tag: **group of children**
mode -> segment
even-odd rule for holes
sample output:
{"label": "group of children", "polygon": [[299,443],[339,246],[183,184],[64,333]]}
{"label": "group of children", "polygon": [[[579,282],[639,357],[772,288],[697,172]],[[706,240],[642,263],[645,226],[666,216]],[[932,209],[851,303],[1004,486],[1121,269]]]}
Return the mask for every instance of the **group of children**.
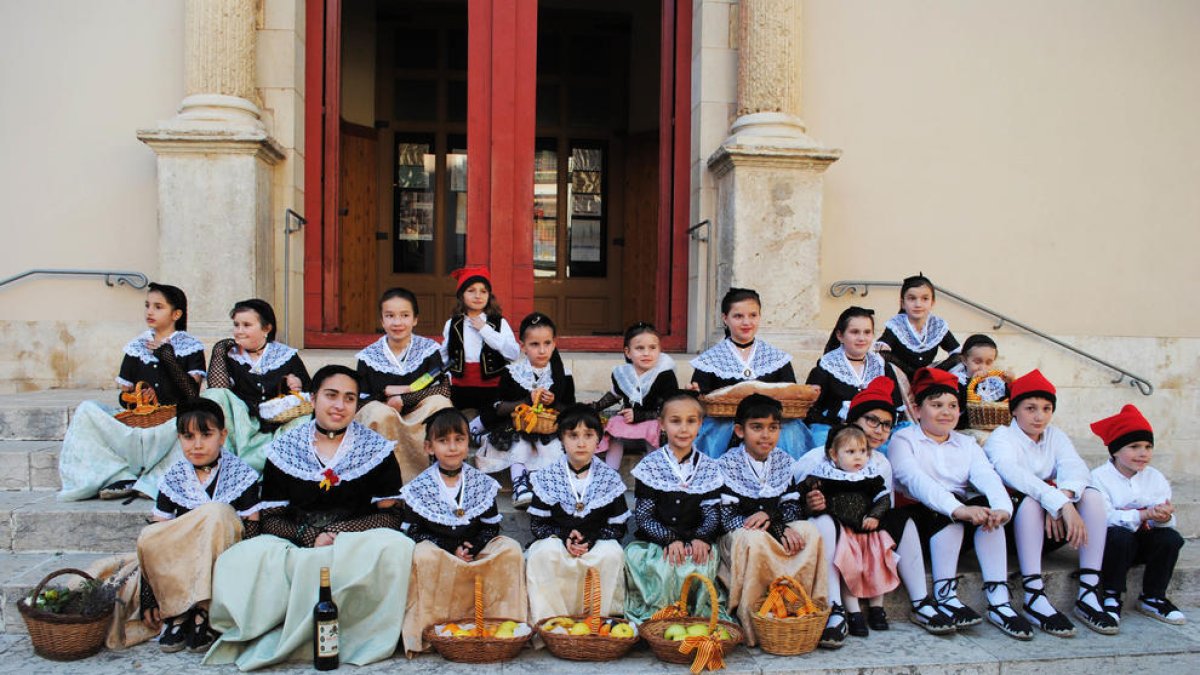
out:
{"label": "group of children", "polygon": [[[959,555],[964,542],[975,549],[984,581],[987,620],[1015,639],[1032,639],[1035,627],[1058,637],[1073,635],[1075,625],[1046,598],[1041,573],[1043,552],[1066,544],[1079,551],[1079,591],[1072,613],[1089,628],[1108,635],[1118,632],[1128,569],[1147,564],[1138,610],[1172,624],[1185,619],[1165,595],[1180,547],[1166,478],[1148,464],[1154,447],[1151,426],[1132,405],[1091,426],[1109,448],[1112,459],[1090,472],[1064,433],[1050,423],[1058,403],[1054,386],[1036,370],[1009,382],[1005,392],[1013,423],[977,437],[962,434],[967,383],[995,365],[997,345],[987,336],[970,336],[961,350],[944,321],[932,314],[936,289],[922,275],[904,280],[900,310],[877,341],[872,311],[853,306],[842,313],[808,381],[821,391],[805,420],[785,419],[780,402],[758,393],[743,397],[733,419],[709,418],[699,396],[741,382],[796,383],[790,355],[756,337],[763,307],[755,291],[732,288],[721,304],[727,337],[696,358],[689,390],[682,390],[653,325],[637,323],[624,332],[624,363],[613,370],[611,391],[594,403],[579,403],[550,317],[536,312],[522,319],[514,336],[492,292],[486,268],[457,272],[459,304],[439,343],[412,333],[420,313],[414,293],[392,288],[379,301],[384,336],[358,354],[357,370],[328,365],[310,379],[294,349],[274,342],[274,313],[261,299],[236,305],[232,340],[217,343],[206,373],[199,343],[186,334],[186,298],[178,288],[153,285],[146,301],[149,332],[130,343],[118,382],[127,390],[146,382],[164,403],[180,403],[174,423],[147,429],[122,428],[100,404],[84,403],[66,437],[62,457],[63,497],[156,495],[155,523],[139,538],[140,602],[127,604],[125,618],[159,628],[162,649],[208,650],[207,661],[253,667],[288,657],[308,607],[292,607],[290,579],[324,561],[334,566],[335,593],[360,594],[366,612],[357,642],[343,625],[343,653],[351,663],[385,658],[399,640],[409,652],[422,651],[424,626],[471,614],[474,577],[483,576],[491,614],[523,621],[581,612],[586,570],[599,571],[603,613],[643,621],[676,598],[687,573],[718,578],[721,613],[738,619],[755,645],[750,615],[774,578],[789,574],[833,609],[820,643],[829,649],[888,626],[881,596],[903,584],[911,602],[911,620],[935,635],[954,632],[985,620],[957,597]],[[527,550],[501,534],[497,474],[508,468],[514,506],[529,510],[533,542]],[[262,413],[278,394],[307,389],[314,414],[278,423]],[[1015,542],[1024,595],[1020,610],[1011,601],[1007,580],[1008,540]],[[635,503],[630,511],[620,467],[626,449],[646,451],[632,472]],[[401,605],[387,609],[363,588],[389,582]],[[543,408],[558,412],[553,433],[523,424]],[[253,610],[261,595],[278,604],[275,613]],[[185,570],[174,562],[185,553],[193,563]],[[934,366],[939,348],[951,358]],[[599,412],[618,406],[605,424]],[[632,519],[633,541],[622,547]]]}

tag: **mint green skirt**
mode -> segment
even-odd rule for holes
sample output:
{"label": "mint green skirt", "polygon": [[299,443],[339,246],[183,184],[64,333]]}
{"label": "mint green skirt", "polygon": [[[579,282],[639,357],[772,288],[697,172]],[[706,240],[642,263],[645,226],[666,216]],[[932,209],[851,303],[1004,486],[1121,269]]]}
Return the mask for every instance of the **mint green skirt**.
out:
{"label": "mint green skirt", "polygon": [[[717,583],[718,559],[718,546],[712,546],[710,559],[702,566],[689,561],[677,566],[672,565],[665,560],[665,550],[661,545],[643,541],[634,541],[625,548],[625,572],[626,580],[625,617],[637,623],[644,622],[660,609],[679,600],[684,579],[691,573],[696,572],[709,578],[717,585],[720,619],[734,621],[728,613],[726,593]],[[694,615],[708,617],[711,611],[708,589],[702,584],[693,583],[689,601],[689,610]]]}

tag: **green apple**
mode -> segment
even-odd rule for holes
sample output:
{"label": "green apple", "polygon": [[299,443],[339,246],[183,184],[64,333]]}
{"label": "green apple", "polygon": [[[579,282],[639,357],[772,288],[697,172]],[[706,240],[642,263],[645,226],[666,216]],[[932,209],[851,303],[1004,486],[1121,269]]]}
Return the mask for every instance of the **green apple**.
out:
{"label": "green apple", "polygon": [[680,641],[687,637],[688,633],[686,628],[681,624],[671,624],[664,633],[663,637],[668,640]]}
{"label": "green apple", "polygon": [[687,627],[686,630],[687,636],[706,636],[710,634],[710,631],[707,625],[703,624],[694,624]]}

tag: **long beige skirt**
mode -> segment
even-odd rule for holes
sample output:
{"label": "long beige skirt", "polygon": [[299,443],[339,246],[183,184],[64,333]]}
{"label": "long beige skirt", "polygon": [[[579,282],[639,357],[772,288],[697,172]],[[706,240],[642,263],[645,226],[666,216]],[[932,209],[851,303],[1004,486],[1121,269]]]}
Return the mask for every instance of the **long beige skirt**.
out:
{"label": "long beige skirt", "polygon": [[534,542],[526,553],[526,565],[529,593],[530,617],[534,623],[550,617],[584,613],[584,583],[588,568],[596,568],[599,574],[601,589],[601,614],[607,616],[621,616],[624,612],[624,552],[619,543],[612,540],[600,540],[583,556],[576,558],[568,553],[564,544],[560,539],[552,537]]}
{"label": "long beige skirt", "polygon": [[429,456],[424,449],[425,432],[424,423],[429,416],[441,409],[452,407],[450,399],[440,395],[433,395],[424,399],[413,409],[400,412],[378,401],[369,402],[358,411],[354,419],[388,439],[397,441],[394,452],[401,469],[402,479],[406,484],[430,466]]}
{"label": "long beige skirt", "polygon": [[490,617],[502,617],[524,622],[528,621],[528,606],[522,550],[519,543],[509,537],[499,536],[491,540],[474,562],[466,562],[428,541],[419,542],[414,549],[402,634],[404,648],[409,654],[429,650],[430,644],[422,639],[422,631],[429,625],[470,616],[474,614],[474,580],[477,575],[482,576],[484,615]]}
{"label": "long beige skirt", "polygon": [[119,649],[144,642],[156,636],[157,632],[147,627],[140,619],[140,585],[143,574],[152,587],[162,618],[179,616],[197,604],[211,600],[213,567],[218,556],[242,538],[243,524],[233,508],[223,503],[208,503],[174,520],[151,524],[144,528],[138,538],[136,557],[128,554],[99,561],[88,571],[99,578],[126,579],[118,594],[116,609],[106,642],[109,649]]}
{"label": "long beige skirt", "polygon": [[730,610],[734,612],[745,633],[748,646],[757,645],[751,618],[759,598],[765,595],[771,583],[780,576],[787,575],[794,577],[814,599],[828,602],[828,572],[823,553],[823,542],[816,527],[807,521],[794,521],[788,525],[799,531],[805,542],[804,549],[792,556],[788,555],[781,544],[766,531],[740,529],[719,539],[720,561],[718,577],[728,590]]}

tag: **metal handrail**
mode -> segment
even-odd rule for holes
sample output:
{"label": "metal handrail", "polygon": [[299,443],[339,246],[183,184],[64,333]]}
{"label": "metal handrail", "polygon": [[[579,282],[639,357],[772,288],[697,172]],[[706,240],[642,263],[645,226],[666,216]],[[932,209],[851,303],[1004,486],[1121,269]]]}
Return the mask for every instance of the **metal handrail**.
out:
{"label": "metal handrail", "polygon": [[[1111,383],[1118,384],[1128,377],[1130,386],[1136,387],[1143,395],[1150,396],[1155,388],[1148,380],[1064,342],[1045,333],[947,289],[934,285],[937,293],[954,299],[992,317],[996,321],[992,329],[999,329],[1007,323],[1117,372],[1117,377]],[[848,293],[862,297],[867,297],[870,286],[901,287],[903,282],[888,281],[842,280],[831,284],[830,291],[831,297],[841,297]]]}
{"label": "metal handrail", "polygon": [[16,275],[0,280],[0,287],[34,275],[99,276],[103,277],[106,285],[110,287],[125,285],[135,289],[142,289],[148,286],[149,280],[147,276],[141,272],[129,271],[95,270],[67,269],[31,269]]}
{"label": "metal handrail", "polygon": [[289,318],[290,296],[290,235],[300,231],[307,223],[307,219],[291,208],[286,208],[284,215],[284,263],[282,309],[283,318],[282,331],[285,344],[290,344],[290,323]]}

